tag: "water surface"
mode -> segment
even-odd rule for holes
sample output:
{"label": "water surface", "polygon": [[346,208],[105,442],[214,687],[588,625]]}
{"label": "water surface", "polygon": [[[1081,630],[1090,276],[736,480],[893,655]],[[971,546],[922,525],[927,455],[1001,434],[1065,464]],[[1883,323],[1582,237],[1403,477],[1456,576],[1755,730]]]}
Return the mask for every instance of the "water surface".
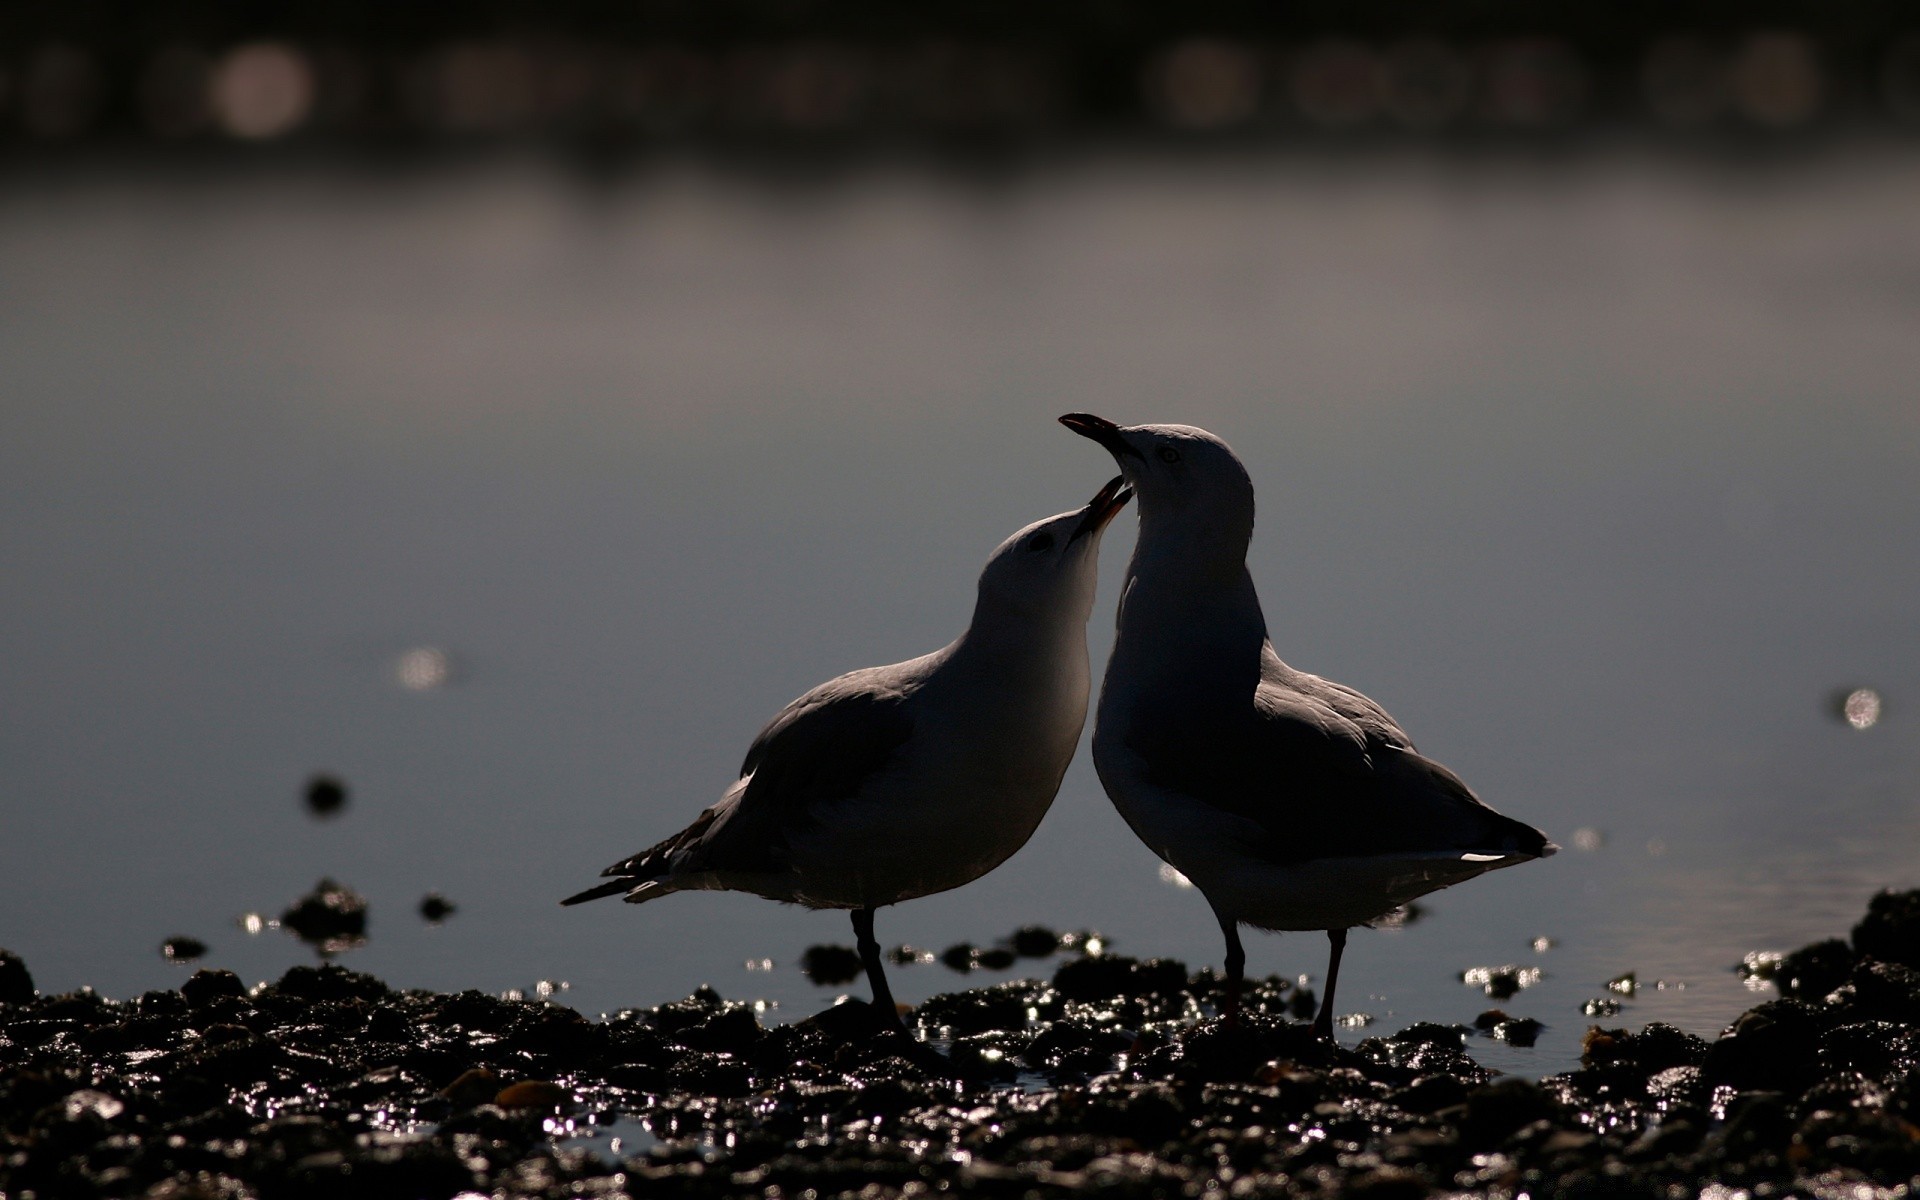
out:
{"label": "water surface", "polygon": [[[1389,151],[1350,158],[1093,154],[985,178],[920,166],[866,165],[803,181],[686,162],[591,187],[536,162],[505,160],[390,175],[294,165],[251,172],[52,171],[12,176],[0,192],[0,806],[0,935],[50,992],[88,984],[117,997],[179,982],[158,943],[190,933],[251,982],[307,957],[291,938],[237,928],[242,912],[273,914],[327,873],[370,897],[371,941],[343,960],[403,985],[500,991],[558,979],[587,1013],[672,999],[703,983],[801,1015],[831,1000],[791,966],[810,942],[851,940],[844,919],[721,894],[560,909],[606,863],[675,830],[724,788],[754,732],[783,702],[832,673],[929,651],[962,628],[982,558],[1012,528],[1085,501],[1112,466],[1051,419],[1066,410],[1207,425],[1241,452],[1260,492],[1253,567],[1283,657],[1366,690],[1495,806],[1547,829],[1568,852],[1433,896],[1415,926],[1352,939],[1341,1004],[1389,1030],[1415,1019],[1469,1021],[1489,1003],[1457,978],[1471,965],[1541,966],[1545,979],[1503,1006],[1549,1026],[1534,1050],[1475,1045],[1491,1066],[1542,1074],[1573,1061],[1588,999],[1629,969],[1645,984],[1620,1021],[1669,1020],[1708,1035],[1755,998],[1729,970],[1743,952],[1844,932],[1877,886],[1920,884],[1913,617],[1919,575],[1920,159],[1871,145],[1790,163],[1701,165],[1623,149],[1552,162]],[[1218,962],[1218,933],[1197,894],[1170,886],[1106,803],[1083,753],[1026,851],[984,882],[881,914],[881,938],[936,949],[1034,923],[1103,930],[1119,952]],[[1251,970],[1319,974],[1324,938],[1250,936]],[[1109,535],[1091,644],[1102,662],[1132,522]],[[1887,697],[1884,720],[1856,731],[1833,714],[1834,690],[1864,684]],[[445,687],[400,687],[395,664],[421,646],[450,656]],[[352,788],[339,818],[309,818],[299,791],[321,769]],[[906,1001],[964,982],[936,965],[895,973]],[[430,888],[460,907],[438,928],[413,913]]]}

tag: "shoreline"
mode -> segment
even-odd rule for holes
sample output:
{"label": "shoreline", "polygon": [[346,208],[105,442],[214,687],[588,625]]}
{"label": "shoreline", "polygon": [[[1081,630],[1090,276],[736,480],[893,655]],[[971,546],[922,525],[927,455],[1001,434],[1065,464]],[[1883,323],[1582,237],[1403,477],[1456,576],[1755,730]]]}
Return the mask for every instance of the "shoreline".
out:
{"label": "shoreline", "polygon": [[1347,1049],[1316,1042],[1286,1012],[1295,998],[1278,978],[1249,988],[1247,1022],[1234,1029],[1203,1015],[1219,978],[1162,960],[1083,956],[1062,961],[1049,980],[1016,980],[929,998],[909,1019],[950,1058],[945,1079],[928,1073],[925,1057],[876,1033],[867,1005],[853,1000],[800,1020],[763,1027],[751,1007],[704,988],[684,999],[595,1021],[550,1000],[392,989],[376,978],[333,965],[297,968],[250,991],[229,971],[200,971],[174,989],[113,1003],[85,991],[40,997],[20,959],[0,953],[0,1192],[11,1198],[66,1196],[622,1196],[893,1197],[940,1191],[1023,1196],[1073,1193],[1423,1196],[1428,1194],[1665,1196],[1715,1181],[1753,1194],[1903,1195],[1920,1172],[1920,891],[1880,894],[1853,934],[1754,965],[1781,990],[1711,1042],[1662,1024],[1588,1030],[1580,1068],[1534,1081],[1492,1073],[1470,1056],[1465,1027],[1420,1023]]}

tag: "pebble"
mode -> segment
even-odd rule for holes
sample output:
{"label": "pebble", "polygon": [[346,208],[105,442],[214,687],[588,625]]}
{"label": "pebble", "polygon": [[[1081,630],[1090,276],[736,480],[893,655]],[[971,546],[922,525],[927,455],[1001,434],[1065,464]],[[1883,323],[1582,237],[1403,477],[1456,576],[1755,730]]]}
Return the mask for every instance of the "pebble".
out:
{"label": "pebble", "polygon": [[[1786,996],[1755,1006],[1712,1042],[1663,1024],[1588,1030],[1581,1067],[1539,1081],[1495,1076],[1473,1060],[1466,1028],[1424,1022],[1350,1047],[1324,1044],[1282,1013],[1304,989],[1280,979],[1249,980],[1242,1022],[1230,1029],[1212,1014],[1219,974],[1112,954],[1064,959],[1046,980],[1015,980],[931,998],[908,1020],[953,1046],[945,1061],[881,1032],[869,1006],[853,1000],[792,1024],[763,1027],[750,1009],[711,990],[593,1021],[556,1002],[401,990],[333,963],[298,967],[250,992],[230,971],[198,970],[176,989],[113,1002],[86,991],[39,997],[24,962],[0,950],[0,1183],[10,1194],[200,1196],[501,1194],[548,1200],[619,1195],[903,1198],[942,1194],[1063,1199],[1091,1194],[1309,1197],[1538,1196],[1879,1195],[1920,1174],[1920,969],[1855,950],[1839,983],[1816,999]],[[600,1145],[565,1147],[547,1127],[561,1110],[574,1127],[638,1120],[657,1143],[620,1159]],[[1475,1023],[1488,1033],[1532,1023],[1494,1008]],[[1899,934],[1907,900],[1877,901],[1876,918]]]}

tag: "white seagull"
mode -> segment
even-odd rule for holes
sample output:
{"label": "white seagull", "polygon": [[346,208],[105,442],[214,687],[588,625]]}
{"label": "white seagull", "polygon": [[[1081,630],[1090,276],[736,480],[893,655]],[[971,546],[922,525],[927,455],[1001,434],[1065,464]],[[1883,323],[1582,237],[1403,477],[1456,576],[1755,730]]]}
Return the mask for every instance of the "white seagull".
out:
{"label": "white seagull", "polygon": [[1205,894],[1226,937],[1229,1021],[1235,1019],[1245,958],[1237,930],[1242,923],[1270,930],[1326,930],[1331,943],[1330,965],[1313,1032],[1330,1038],[1335,985],[1348,928],[1368,924],[1420,895],[1499,868],[1551,855],[1557,849],[1540,831],[1489,809],[1451,770],[1423,756],[1380,705],[1353,689],[1292,668],[1275,653],[1245,561],[1254,522],[1254,491],[1244,466],[1225,443],[1202,429],[1177,425],[1120,426],[1091,414],[1068,414],[1061,423],[1110,450],[1138,495],[1139,536],[1120,603],[1116,640],[1100,696],[1093,745],[1096,768],[1111,800],[1137,835]]}
{"label": "white seagull", "polygon": [[1115,477],[1081,509],[1029,525],[998,546],[982,571],[971,626],[945,648],[909,661],[851,672],[820,685],[785,707],[753,741],[736,782],[683,831],[604,870],[610,881],[563,900],[566,906],[614,894],[638,904],[683,890],[734,890],[815,908],[849,909],[877,1013],[904,1031],[884,973],[872,925],[876,908],[962,886],[996,868],[1025,844],[1049,808],[1078,743],[1087,713],[1090,677],[1085,629],[1095,595],[1098,545],[1104,529],[1133,494]]}

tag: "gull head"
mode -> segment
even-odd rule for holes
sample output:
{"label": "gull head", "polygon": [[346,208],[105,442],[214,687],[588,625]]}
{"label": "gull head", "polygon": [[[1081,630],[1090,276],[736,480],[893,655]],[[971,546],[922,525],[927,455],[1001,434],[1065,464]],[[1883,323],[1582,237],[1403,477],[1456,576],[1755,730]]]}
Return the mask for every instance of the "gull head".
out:
{"label": "gull head", "polygon": [[1098,547],[1103,531],[1134,494],[1121,476],[1110,480],[1084,507],[1033,523],[1015,533],[994,550],[980,578],[980,597],[1002,606],[1024,610],[1065,612],[1084,622],[1091,608],[1097,571]]}
{"label": "gull head", "polygon": [[1202,428],[1172,424],[1122,426],[1092,414],[1074,413],[1059,417],[1061,424],[1105,447],[1116,459],[1126,481],[1137,492],[1142,521],[1158,521],[1172,516],[1251,530],[1254,498],[1252,485],[1245,467],[1226,443]]}

